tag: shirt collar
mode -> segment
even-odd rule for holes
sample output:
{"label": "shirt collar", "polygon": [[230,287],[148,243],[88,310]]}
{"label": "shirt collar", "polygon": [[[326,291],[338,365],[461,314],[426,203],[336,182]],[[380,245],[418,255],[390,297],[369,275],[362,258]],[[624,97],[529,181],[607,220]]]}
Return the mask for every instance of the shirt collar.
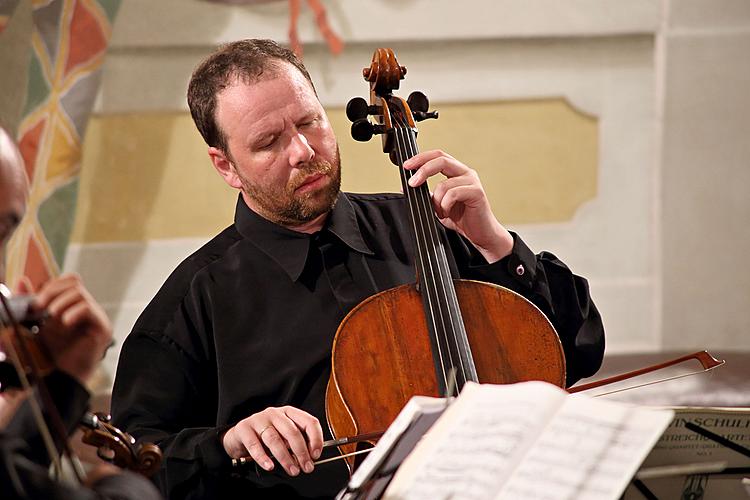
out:
{"label": "shirt collar", "polygon": [[[303,272],[307,259],[311,240],[314,235],[296,232],[267,220],[250,209],[240,194],[237,203],[235,217],[235,224],[241,235],[252,243],[280,265],[293,281],[297,280]],[[322,230],[330,232],[351,249],[364,254],[373,255],[372,251],[363,239],[354,206],[345,193],[341,192],[336,203]]]}

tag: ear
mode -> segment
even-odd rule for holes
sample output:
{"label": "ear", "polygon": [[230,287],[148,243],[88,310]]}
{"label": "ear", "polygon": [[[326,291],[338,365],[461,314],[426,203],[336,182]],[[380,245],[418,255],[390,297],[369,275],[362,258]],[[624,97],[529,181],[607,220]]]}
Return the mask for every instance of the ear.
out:
{"label": "ear", "polygon": [[219,174],[225,181],[230,186],[237,189],[241,189],[242,185],[241,181],[232,162],[228,158],[224,151],[214,147],[208,147],[208,154],[213,165]]}

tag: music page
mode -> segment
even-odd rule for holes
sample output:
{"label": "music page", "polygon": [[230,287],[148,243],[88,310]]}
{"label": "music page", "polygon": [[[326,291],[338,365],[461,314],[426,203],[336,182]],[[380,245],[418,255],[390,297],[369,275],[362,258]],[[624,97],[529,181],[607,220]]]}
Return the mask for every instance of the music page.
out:
{"label": "music page", "polygon": [[502,499],[554,500],[561,499],[592,500],[619,499],[636,471],[673,417],[672,411],[650,409],[594,399],[581,395],[568,397],[562,407],[529,450],[509,480],[495,498]]}
{"label": "music page", "polygon": [[538,382],[528,382],[514,385],[491,385],[467,384],[459,396],[427,434],[401,466],[383,498],[438,500],[450,498],[483,499],[492,498],[527,449],[565,398],[565,392],[551,385]]}
{"label": "music page", "polygon": [[539,381],[500,386],[471,384],[466,386],[456,401],[433,427],[404,463],[386,492],[386,498],[438,500],[443,499],[597,499],[617,499],[642,461],[671,419],[671,411],[643,409],[624,404],[591,399],[583,395],[571,396],[554,386]]}

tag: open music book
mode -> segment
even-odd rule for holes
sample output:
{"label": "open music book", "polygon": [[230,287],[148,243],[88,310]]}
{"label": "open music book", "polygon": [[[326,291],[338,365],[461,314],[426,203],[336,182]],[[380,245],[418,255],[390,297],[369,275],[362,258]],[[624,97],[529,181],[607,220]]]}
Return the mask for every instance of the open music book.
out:
{"label": "open music book", "polygon": [[663,409],[647,409],[619,403],[592,399],[582,395],[572,396],[552,385],[540,382],[526,382],[512,385],[490,385],[468,384],[403,462],[386,490],[384,498],[417,500],[464,499],[556,499],[565,498],[606,500],[619,498],[641,463],[672,419],[673,411]]}

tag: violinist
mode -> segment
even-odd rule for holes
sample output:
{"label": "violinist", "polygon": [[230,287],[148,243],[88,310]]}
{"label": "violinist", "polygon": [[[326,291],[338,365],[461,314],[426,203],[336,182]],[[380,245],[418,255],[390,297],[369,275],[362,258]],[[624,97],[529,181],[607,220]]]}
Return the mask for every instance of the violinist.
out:
{"label": "violinist", "polygon": [[[34,307],[48,315],[38,335],[54,361],[56,370],[45,376],[45,384],[68,432],[75,430],[88,405],[89,395],[83,385],[90,379],[112,340],[110,325],[104,312],[87,291],[77,276],[67,275],[47,281],[36,291]],[[93,468],[86,477],[86,485],[78,487],[51,479],[48,470],[51,460],[46,451],[40,432],[31,414],[26,394],[18,390],[8,389],[0,393],[0,499],[92,499],[97,498],[153,500],[161,497],[149,481],[140,476],[104,463]],[[0,127],[0,263],[4,262],[6,243],[25,212],[28,188],[21,157],[7,132]],[[20,293],[31,295],[34,291],[25,280],[20,286]],[[0,282],[4,281],[4,272],[0,268]]]}
{"label": "violinist", "polygon": [[[341,166],[337,141],[306,69],[292,52],[268,40],[243,40],[221,47],[196,67],[188,88],[188,104],[197,127],[208,146],[208,156],[220,177],[239,192],[234,223],[178,266],[137,321],[122,350],[115,383],[112,409],[115,423],[137,437],[158,443],[165,453],[164,466],[155,479],[168,498],[330,498],[346,483],[347,471],[341,461],[314,466],[313,462],[336,452],[320,446],[330,436],[325,419],[325,391],[330,372],[332,342],[339,322],[362,300],[382,290],[415,281],[413,244],[402,194],[356,194],[340,192]],[[575,275],[551,253],[534,254],[518,236],[506,230],[491,211],[485,192],[475,171],[442,151],[427,151],[409,160],[404,167],[416,172],[410,183],[415,186],[438,174],[445,178],[432,193],[436,212],[447,232],[454,275],[498,284],[522,294],[545,312],[559,333],[568,366],[568,384],[593,374],[601,364],[604,344],[602,320],[589,295],[587,281]],[[229,468],[231,458],[252,456],[258,467],[240,475]]]}

